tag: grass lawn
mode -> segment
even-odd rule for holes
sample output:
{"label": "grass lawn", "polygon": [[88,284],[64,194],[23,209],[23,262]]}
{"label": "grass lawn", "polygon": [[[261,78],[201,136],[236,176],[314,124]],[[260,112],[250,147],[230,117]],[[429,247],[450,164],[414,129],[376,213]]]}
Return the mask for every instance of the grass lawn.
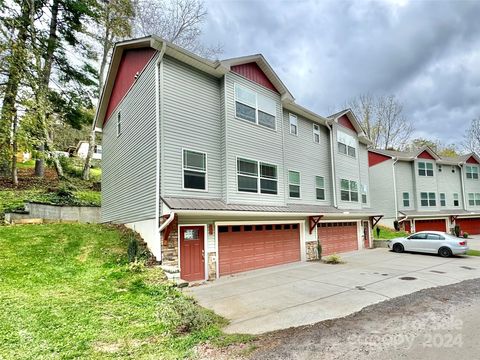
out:
{"label": "grass lawn", "polygon": [[407,235],[410,235],[406,232],[402,231],[396,231],[393,229],[388,228],[383,226],[378,226],[379,230],[380,228],[380,233],[378,237],[376,227],[373,230],[374,238],[377,239],[387,240],[399,237],[409,236]]}
{"label": "grass lawn", "polygon": [[479,250],[475,250],[471,249],[467,251],[467,255],[474,256],[480,256],[480,252]]}
{"label": "grass lawn", "polygon": [[70,359],[77,358],[100,359],[126,358],[137,359],[177,359],[191,356],[195,345],[208,340],[225,346],[234,341],[247,341],[248,337],[224,335],[221,330],[225,320],[200,307],[162,279],[164,274],[157,268],[145,268],[141,271],[135,270],[127,264],[126,253],[128,238],[115,228],[96,225],[68,224],[50,224],[46,225],[0,226],[0,304],[0,359],[47,359],[55,358]]}

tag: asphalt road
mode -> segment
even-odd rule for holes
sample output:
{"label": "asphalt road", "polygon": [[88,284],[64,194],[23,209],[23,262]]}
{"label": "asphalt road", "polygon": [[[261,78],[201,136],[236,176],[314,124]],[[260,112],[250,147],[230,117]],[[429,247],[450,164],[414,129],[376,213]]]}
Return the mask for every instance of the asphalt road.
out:
{"label": "asphalt road", "polygon": [[408,359],[480,359],[480,278],[451,285],[424,290],[367,307],[356,313],[344,318],[325,321],[316,324],[264,334],[253,344],[257,350],[247,356],[251,359]]}

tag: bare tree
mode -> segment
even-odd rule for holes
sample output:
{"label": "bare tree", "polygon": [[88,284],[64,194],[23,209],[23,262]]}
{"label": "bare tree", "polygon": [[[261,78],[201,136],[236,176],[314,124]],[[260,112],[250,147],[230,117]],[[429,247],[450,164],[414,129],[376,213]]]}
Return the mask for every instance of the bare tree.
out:
{"label": "bare tree", "polygon": [[199,40],[201,33],[201,28],[207,17],[207,12],[203,0],[137,0],[135,3],[135,18],[133,24],[135,36],[140,36],[157,35],[179,46],[202,56],[209,58],[213,58],[222,52],[222,47],[218,45],[210,47],[202,44]]}
{"label": "bare tree", "polygon": [[480,116],[471,121],[470,126],[467,130],[465,134],[464,146],[465,150],[479,154],[480,152]]}
{"label": "bare tree", "polygon": [[386,149],[390,148],[401,149],[405,148],[408,144],[413,131],[413,124],[403,115],[403,106],[393,95],[376,97],[369,94],[363,94],[348,102],[347,106],[351,108],[358,118],[365,132],[372,142],[372,147]]}

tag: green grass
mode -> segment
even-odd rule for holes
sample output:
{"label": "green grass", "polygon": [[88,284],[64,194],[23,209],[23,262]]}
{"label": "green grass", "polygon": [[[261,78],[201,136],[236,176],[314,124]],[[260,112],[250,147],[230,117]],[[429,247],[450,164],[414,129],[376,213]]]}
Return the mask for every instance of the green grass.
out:
{"label": "green grass", "polygon": [[17,164],[17,168],[21,169],[22,168],[34,168],[35,166],[35,160],[28,160],[30,161],[22,162],[18,162]]}
{"label": "green grass", "polygon": [[409,234],[407,232],[401,231],[396,231],[393,229],[388,228],[383,226],[378,226],[379,230],[380,228],[380,233],[378,237],[376,227],[373,230],[374,238],[376,239],[387,240],[395,238],[400,237],[408,236]]}
{"label": "green grass", "polygon": [[0,190],[0,219],[2,218],[4,213],[9,211],[18,209],[23,207],[25,201],[30,200],[36,197],[43,192],[40,190],[32,189],[30,190]]}
{"label": "green grass", "polygon": [[480,256],[480,251],[478,250],[471,250],[473,249],[467,251],[467,255],[474,256]]}
{"label": "green grass", "polygon": [[219,347],[238,341],[249,341],[248,337],[224,335],[221,330],[225,320],[204,309],[163,280],[163,273],[157,268],[148,268],[140,272],[133,272],[126,262],[127,236],[122,236],[116,228],[97,225],[65,224],[49,224],[0,227],[0,346],[0,359],[78,359],[177,359],[191,356],[194,346],[207,340],[218,341]]}

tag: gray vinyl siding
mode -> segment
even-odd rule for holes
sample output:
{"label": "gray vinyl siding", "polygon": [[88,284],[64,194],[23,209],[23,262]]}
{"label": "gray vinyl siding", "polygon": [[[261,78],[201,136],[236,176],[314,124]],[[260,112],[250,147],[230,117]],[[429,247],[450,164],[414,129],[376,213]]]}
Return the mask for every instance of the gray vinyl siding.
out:
{"label": "gray vinyl siding", "polygon": [[[290,112],[284,111],[283,117],[285,133],[284,137],[285,145],[285,165],[286,171],[291,170],[299,171],[301,175],[301,199],[288,198],[289,194],[288,177],[286,177],[285,191],[288,203],[332,205],[332,195],[330,151],[329,131],[325,126],[319,125],[320,129],[320,143],[313,142],[313,122],[303,118],[297,114],[298,132],[298,136],[290,134],[289,127],[289,116]],[[325,191],[325,200],[316,200],[315,176],[320,176],[324,177]]]}
{"label": "gray vinyl siding", "polygon": [[[436,170],[438,189],[439,194],[444,192],[446,196],[446,206],[439,208],[444,210],[455,209],[462,209],[463,207],[462,193],[461,178],[460,168],[458,166],[442,165],[442,170],[440,173],[438,170],[438,165]],[[455,207],[453,204],[453,194],[458,192],[459,200],[459,206]],[[451,172],[453,168],[455,172]]]}
{"label": "gray vinyl siding", "polygon": [[395,197],[393,183],[393,159],[390,159],[377,164],[369,168],[369,175],[371,191],[370,190],[371,203],[371,207],[377,212],[384,215],[387,219],[396,217],[395,210]]}
{"label": "gray vinyl siding", "polygon": [[[367,204],[362,203],[363,208],[371,208],[370,193],[370,186],[368,166],[368,150],[365,144],[360,143],[359,146],[358,153],[359,161],[360,183],[367,185]],[[360,202],[361,200],[361,190],[360,192]]]}
{"label": "gray vinyl siding", "polygon": [[[416,199],[417,209],[427,211],[437,211],[440,209],[439,202],[439,198],[437,180],[437,176],[436,165],[435,161],[431,160],[423,159],[416,159],[414,162],[415,186],[416,190]],[[424,207],[421,206],[421,198],[419,194],[423,192],[434,192],[436,195],[436,206],[432,206]],[[418,162],[432,163],[434,176],[419,176],[418,171]]]}
{"label": "gray vinyl siding", "polygon": [[[351,130],[339,125],[335,124],[333,125],[334,137],[334,158],[336,165],[337,198],[338,206],[339,208],[350,209],[359,209],[362,207],[361,202],[360,176],[359,145],[357,134]],[[338,131],[346,133],[356,138],[356,144],[357,154],[355,158],[338,152],[337,135]],[[340,192],[341,190],[341,179],[346,179],[352,181],[356,181],[358,185],[359,195],[359,202],[346,202],[341,200]],[[366,163],[365,166],[369,166]]]}
{"label": "gray vinyl siding", "polygon": [[221,159],[220,157],[221,164],[222,190],[222,198],[226,203],[228,202],[227,191],[227,186],[226,155],[227,151],[226,136],[226,117],[225,94],[226,93],[225,86],[225,76],[220,81],[220,135],[220,143]]}
{"label": "gray vinyl siding", "polygon": [[[414,171],[413,162],[399,161],[395,165],[395,175],[397,191],[397,195],[398,207],[399,211],[406,210],[416,210],[416,200],[419,195],[416,194],[414,178]],[[410,206],[406,207],[403,204],[403,193],[408,191],[409,195],[409,200]]]}
{"label": "gray vinyl siding", "polygon": [[[203,73],[169,57],[165,57],[163,67],[163,100],[162,117],[164,134],[163,139],[164,162],[162,164],[163,185],[162,196],[177,196],[205,198],[222,198],[222,181],[221,158],[222,148],[221,129],[220,80]],[[182,148],[207,153],[207,167],[208,191],[199,191],[182,189],[183,180],[182,161]]]}
{"label": "gray vinyl siding", "polygon": [[[476,179],[467,179],[466,176],[466,164],[464,164],[462,170],[462,175],[464,180],[466,205],[466,209],[469,210],[480,210],[480,206],[473,206],[469,205],[468,198],[468,194],[471,193],[480,193],[480,180]],[[467,164],[469,165],[475,165],[473,164]]]}
{"label": "gray vinyl siding", "polygon": [[[283,154],[283,132],[282,109],[279,94],[245,79],[234,73],[227,73],[225,78],[226,92],[226,99],[225,103],[226,111],[226,142],[227,146],[226,153],[227,195],[229,203],[259,204],[280,205],[285,204],[285,195],[284,188],[285,174]],[[277,165],[278,179],[278,195],[267,194],[238,192],[236,170],[237,157],[260,161]],[[276,105],[276,130],[266,128],[235,117],[235,109],[234,86],[236,82],[247,88],[275,101]]]}
{"label": "gray vinyl siding", "polygon": [[[125,223],[154,218],[156,209],[156,158],[155,154],[156,148],[155,86],[155,56],[140,75],[133,86],[110,117],[103,129],[102,144],[103,148],[102,161],[103,172],[102,177],[102,222]],[[121,112],[122,133],[117,138],[117,112]]]}

